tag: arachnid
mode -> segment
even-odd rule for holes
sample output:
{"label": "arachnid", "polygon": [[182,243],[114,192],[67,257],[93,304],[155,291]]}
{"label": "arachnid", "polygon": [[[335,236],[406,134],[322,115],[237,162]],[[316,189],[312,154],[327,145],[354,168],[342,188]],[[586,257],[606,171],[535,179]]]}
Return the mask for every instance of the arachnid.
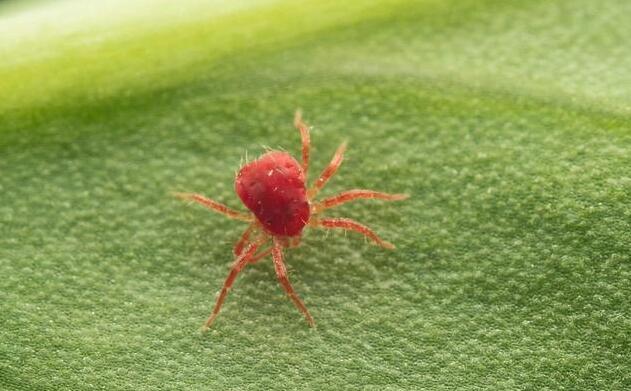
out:
{"label": "arachnid", "polygon": [[228,292],[240,271],[248,264],[254,263],[271,255],[279,282],[294,304],[304,315],[310,326],[315,326],[313,318],[302,301],[295,292],[289,280],[283,258],[283,249],[295,247],[299,244],[304,227],[348,230],[362,234],[376,244],[387,249],[394,249],[393,244],[383,240],[369,228],[351,219],[321,217],[321,213],[326,210],[357,199],[375,199],[393,201],[407,198],[406,194],[389,194],[370,190],[356,189],[346,191],[320,201],[314,201],[317,194],[336,173],[342,162],[346,143],[342,143],[335,153],[331,161],[311,187],[307,189],[306,180],[308,171],[310,150],[310,135],[308,127],[302,120],[299,110],[294,117],[294,125],[300,132],[302,143],[302,164],[298,163],[290,154],[280,151],[269,151],[258,159],[243,166],[236,175],[235,188],[237,194],[250,213],[241,212],[198,194],[190,193],[176,193],[179,198],[196,202],[212,210],[233,219],[244,221],[249,224],[233,248],[235,258],[228,275],[218,296],[213,310],[203,327],[203,331],[210,327],[217,316]]}

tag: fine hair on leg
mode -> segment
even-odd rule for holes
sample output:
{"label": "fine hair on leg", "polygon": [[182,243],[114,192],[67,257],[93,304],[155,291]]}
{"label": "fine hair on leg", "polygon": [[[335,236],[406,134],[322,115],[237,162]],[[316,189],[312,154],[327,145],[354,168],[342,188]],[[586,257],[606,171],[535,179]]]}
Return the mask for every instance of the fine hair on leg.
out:
{"label": "fine hair on leg", "polygon": [[318,179],[314,183],[308,191],[307,195],[309,199],[313,199],[318,193],[335,174],[339,168],[341,166],[346,148],[347,143],[345,142],[339,146],[334,155],[331,161],[327,167],[323,171]]}
{"label": "fine hair on leg", "polygon": [[274,247],[270,247],[256,254],[252,257],[249,262],[251,264],[253,264],[263,259],[271,254],[272,254],[273,248]]}
{"label": "fine hair on leg", "polygon": [[228,292],[232,286],[238,275],[245,266],[252,258],[258,249],[268,238],[264,236],[249,244],[242,253],[234,262],[218,296],[212,312],[203,326],[201,331],[206,331],[212,324],[216,318],[222,306]]}
{"label": "fine hair on leg", "polygon": [[345,203],[360,199],[371,199],[389,201],[394,201],[403,200],[409,197],[407,194],[392,194],[370,190],[360,189],[353,189],[351,190],[345,191],[339,194],[325,199],[315,204],[312,208],[313,213],[318,213],[324,210],[339,206]]}
{"label": "fine hair on leg", "polygon": [[233,253],[236,257],[240,256],[242,252],[245,247],[249,242],[250,237],[252,233],[255,229],[257,224],[253,223],[249,225],[248,226],[242,234],[240,238],[235,244],[233,248]]}
{"label": "fine hair on leg", "polygon": [[175,193],[174,195],[178,198],[189,201],[193,201],[204,206],[209,209],[222,214],[232,219],[250,222],[253,221],[253,217],[249,214],[246,214],[233,209],[225,205],[196,193]]}
{"label": "fine hair on leg", "polygon": [[282,247],[281,242],[274,238],[274,245],[272,253],[276,273],[279,281],[282,287],[292,300],[294,304],[305,317],[308,323],[312,327],[316,326],[314,320],[305,305],[295,292],[288,278],[286,267],[283,260]]}
{"label": "fine hair on leg", "polygon": [[294,118],[294,126],[300,131],[302,147],[302,168],[306,177],[308,173],[310,152],[310,131],[308,126],[304,123],[302,119],[302,115],[300,110],[296,110]]}
{"label": "fine hair on leg", "polygon": [[328,229],[342,229],[357,232],[372,240],[376,244],[387,249],[394,249],[395,247],[393,244],[382,239],[373,231],[369,228],[351,219],[345,218],[323,218],[319,219],[311,219],[310,226]]}

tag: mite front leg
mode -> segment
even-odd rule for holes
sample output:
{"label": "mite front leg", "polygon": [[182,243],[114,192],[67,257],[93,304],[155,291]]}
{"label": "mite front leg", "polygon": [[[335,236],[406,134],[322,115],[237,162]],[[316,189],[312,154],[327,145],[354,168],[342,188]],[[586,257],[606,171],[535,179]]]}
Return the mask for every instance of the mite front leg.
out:
{"label": "mite front leg", "polygon": [[306,196],[310,199],[313,199],[317,194],[325,185],[331,177],[333,177],[341,165],[343,160],[344,153],[346,149],[346,141],[339,146],[334,155],[331,161],[327,167],[323,171],[320,176],[309,190]]}
{"label": "mite front leg", "polygon": [[198,194],[192,193],[175,193],[174,195],[182,200],[193,201],[204,206],[209,209],[222,214],[232,219],[250,222],[253,221],[253,217],[251,215],[240,212],[220,203],[208,198]]}
{"label": "mite front leg", "polygon": [[361,189],[353,189],[341,193],[335,196],[327,198],[320,202],[319,202],[312,206],[312,213],[318,213],[326,209],[329,209],[354,200],[361,199],[373,199],[389,201],[394,201],[403,200],[409,197],[407,194],[393,194]]}
{"label": "mite front leg", "polygon": [[205,331],[211,326],[218,314],[229,290],[232,286],[237,276],[249,261],[250,262],[257,250],[267,239],[264,237],[248,245],[241,255],[234,262],[226,279],[220,292],[212,312],[202,328],[202,331]]}
{"label": "mite front leg", "polygon": [[282,249],[282,244],[274,238],[274,246],[272,250],[273,260],[277,276],[280,283],[283,288],[300,312],[302,312],[310,326],[315,328],[315,322],[308,310],[304,304],[295,292],[288,278],[286,267],[283,260]]}
{"label": "mite front leg", "polygon": [[367,237],[380,246],[387,249],[393,249],[396,247],[391,243],[383,240],[373,231],[369,228],[353,220],[346,218],[321,218],[323,219],[314,218],[309,222],[310,226],[328,229],[342,229],[357,232]]}
{"label": "mite front leg", "polygon": [[303,122],[302,117],[300,110],[296,110],[294,118],[294,126],[299,130],[301,135],[302,149],[302,167],[306,177],[308,173],[309,160],[310,154],[310,134],[309,127]]}

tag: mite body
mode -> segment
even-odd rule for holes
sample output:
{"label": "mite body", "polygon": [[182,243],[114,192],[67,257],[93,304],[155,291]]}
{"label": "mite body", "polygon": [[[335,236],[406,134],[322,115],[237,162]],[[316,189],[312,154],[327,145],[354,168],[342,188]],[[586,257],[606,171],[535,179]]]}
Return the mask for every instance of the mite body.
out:
{"label": "mite body", "polygon": [[244,166],[237,175],[235,182],[235,190],[246,207],[253,213],[260,224],[272,235],[293,237],[300,235],[309,220],[310,214],[310,207],[307,195],[305,180],[305,175],[299,163],[289,154],[285,152],[273,151],[267,153],[257,160]]}

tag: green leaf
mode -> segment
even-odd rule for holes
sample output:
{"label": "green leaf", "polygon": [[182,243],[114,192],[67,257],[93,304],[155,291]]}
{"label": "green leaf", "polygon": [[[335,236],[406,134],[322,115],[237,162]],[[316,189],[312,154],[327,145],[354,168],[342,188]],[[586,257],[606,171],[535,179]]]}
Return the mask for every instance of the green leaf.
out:
{"label": "green leaf", "polygon": [[[0,389],[392,389],[628,389],[631,385],[631,305],[631,71],[631,2],[621,0],[493,1],[454,0],[337,2],[157,0],[89,2],[62,0],[0,3]],[[198,333],[233,262],[232,247],[245,225],[172,198],[174,191],[198,192],[243,211],[232,185],[239,164],[271,147],[300,155],[300,138],[291,121],[298,107],[312,127],[312,181],[328,162],[339,142],[350,141],[344,166],[321,194],[327,196],[356,187],[412,195],[403,202],[357,201],[329,213],[362,221],[398,248],[384,251],[355,234],[307,229],[300,247],[285,251],[291,280],[317,322],[311,330],[279,286],[269,259],[247,267],[238,278],[217,321],[207,334]]]}

